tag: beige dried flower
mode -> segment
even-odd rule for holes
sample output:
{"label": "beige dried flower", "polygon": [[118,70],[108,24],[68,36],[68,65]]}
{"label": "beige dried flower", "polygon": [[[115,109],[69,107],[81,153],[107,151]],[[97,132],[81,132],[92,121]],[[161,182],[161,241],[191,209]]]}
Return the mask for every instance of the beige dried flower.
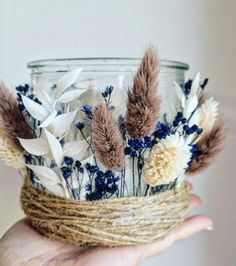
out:
{"label": "beige dried flower", "polygon": [[25,163],[23,155],[23,153],[13,146],[9,141],[9,139],[2,134],[0,134],[0,157],[4,164],[5,164],[8,166],[9,166],[13,167],[17,169],[21,169],[25,167]]}
{"label": "beige dried flower", "polygon": [[166,137],[166,139],[162,139],[159,143],[154,146],[150,153],[150,154],[145,163],[143,171],[144,177],[145,182],[152,187],[163,184],[167,184],[173,181],[181,175],[182,175],[184,171],[187,167],[191,157],[190,147],[181,136],[177,133],[175,135],[171,135]]}
{"label": "beige dried flower", "polygon": [[214,126],[218,116],[218,109],[219,103],[213,99],[213,97],[210,98],[205,100],[202,104],[200,108],[199,127],[203,129],[203,131],[199,136],[196,141],[197,142],[198,142],[210,133]]}

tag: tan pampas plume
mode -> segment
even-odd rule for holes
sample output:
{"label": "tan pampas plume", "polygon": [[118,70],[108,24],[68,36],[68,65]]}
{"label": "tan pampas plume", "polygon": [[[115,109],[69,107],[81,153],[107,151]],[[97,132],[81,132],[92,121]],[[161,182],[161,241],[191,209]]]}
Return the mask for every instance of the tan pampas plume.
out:
{"label": "tan pampas plume", "polygon": [[22,150],[22,148],[18,140],[18,137],[27,139],[36,137],[33,131],[27,123],[24,117],[21,112],[20,112],[18,107],[18,103],[15,97],[5,85],[3,82],[0,82],[0,130],[15,148]]}
{"label": "tan pampas plume", "polygon": [[20,150],[16,148],[12,145],[11,144],[8,138],[7,138],[3,135],[0,134],[0,157],[3,162],[5,165],[13,167],[17,169],[20,169],[24,168],[25,164],[25,160],[24,159],[23,154]]}
{"label": "tan pampas plume", "polygon": [[123,164],[124,158],[124,148],[123,139],[118,125],[114,119],[113,119],[112,115],[108,110],[106,104],[100,104],[95,108],[91,125],[92,133],[92,140],[95,150],[96,156],[97,154],[99,161],[105,165],[108,169],[115,170],[120,170]]}
{"label": "tan pampas plume", "polygon": [[158,84],[157,77],[159,72],[160,64],[159,59],[156,52],[154,48],[148,48],[142,60],[139,68],[134,78],[133,87],[128,93],[128,97],[126,117],[126,127],[130,136],[139,139],[144,137],[152,133],[155,129],[156,124],[159,116],[160,103],[160,99],[157,95]]}
{"label": "tan pampas plume", "polygon": [[209,166],[214,160],[217,154],[222,150],[225,136],[225,130],[224,125],[222,121],[218,121],[209,134],[207,135],[197,143],[197,146],[201,154],[198,158],[194,159],[187,171],[188,174],[196,174],[200,172]]}

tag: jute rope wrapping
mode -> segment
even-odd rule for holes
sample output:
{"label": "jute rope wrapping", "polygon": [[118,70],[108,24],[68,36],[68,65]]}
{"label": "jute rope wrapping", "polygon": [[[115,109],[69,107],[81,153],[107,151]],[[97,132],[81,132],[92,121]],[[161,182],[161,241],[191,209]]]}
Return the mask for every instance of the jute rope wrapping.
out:
{"label": "jute rope wrapping", "polygon": [[98,201],[77,201],[61,198],[50,193],[47,193],[33,186],[30,180],[26,178],[22,189],[21,200],[23,209],[33,227],[39,232],[48,238],[78,245],[97,246],[101,246],[108,247],[126,245],[134,245],[150,243],[160,240],[167,235],[179,225],[184,220],[189,203],[189,187],[186,182],[180,187],[174,190],[163,192],[155,196],[143,197],[131,197],[117,198]]}

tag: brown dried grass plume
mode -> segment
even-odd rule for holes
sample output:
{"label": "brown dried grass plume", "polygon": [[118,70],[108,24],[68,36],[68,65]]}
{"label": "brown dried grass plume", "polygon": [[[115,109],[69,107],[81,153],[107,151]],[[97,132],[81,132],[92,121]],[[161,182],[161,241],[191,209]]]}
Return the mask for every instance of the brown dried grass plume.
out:
{"label": "brown dried grass plume", "polygon": [[152,133],[155,129],[156,124],[159,116],[160,104],[160,99],[157,95],[158,86],[158,82],[157,77],[159,72],[160,66],[160,61],[158,56],[154,48],[149,48],[145,53],[138,70],[134,78],[132,90],[131,88],[128,93],[128,97],[126,117],[126,127],[128,132],[131,137],[140,139]]}
{"label": "brown dried grass plume", "polygon": [[96,156],[97,154],[99,161],[105,165],[109,169],[116,170],[120,170],[123,164],[124,158],[124,145],[122,136],[119,127],[118,123],[113,119],[112,114],[108,110],[106,104],[100,104],[95,108],[93,116],[91,123],[92,134],[92,140],[95,150]]}
{"label": "brown dried grass plume", "polygon": [[18,105],[18,103],[15,97],[5,85],[3,82],[0,82],[0,129],[1,133],[5,135],[6,138],[8,138],[12,145],[16,148],[20,150],[22,150],[22,148],[18,140],[18,137],[27,139],[30,138],[34,138],[35,136],[34,132],[33,131],[27,123],[25,118],[19,110]]}
{"label": "brown dried grass plume", "polygon": [[222,121],[218,121],[209,134],[204,137],[197,145],[198,148],[201,153],[201,155],[195,159],[193,161],[187,171],[188,174],[196,174],[207,168],[214,160],[217,154],[222,150],[225,137],[225,130],[224,125]]}

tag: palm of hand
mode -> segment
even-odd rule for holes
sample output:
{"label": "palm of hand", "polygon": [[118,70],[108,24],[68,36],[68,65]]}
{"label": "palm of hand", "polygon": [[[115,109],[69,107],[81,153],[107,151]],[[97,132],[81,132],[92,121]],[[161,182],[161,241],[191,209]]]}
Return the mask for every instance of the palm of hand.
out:
{"label": "palm of hand", "polygon": [[[17,265],[32,266],[45,265],[49,266],[53,265],[66,266],[76,265],[77,266],[106,266],[110,265],[117,266],[132,266],[139,265],[145,258],[159,254],[173,245],[176,241],[184,239],[202,230],[212,228],[212,221],[207,217],[198,215],[186,219],[184,223],[176,230],[163,240],[156,243],[147,245],[132,247],[104,248],[94,248],[86,249],[67,244],[57,241],[51,241],[46,239],[29,226],[25,219],[18,222],[6,233],[0,242],[0,265],[9,266],[19,266]],[[189,209],[192,210],[200,205],[200,201],[199,197],[192,195]]]}

